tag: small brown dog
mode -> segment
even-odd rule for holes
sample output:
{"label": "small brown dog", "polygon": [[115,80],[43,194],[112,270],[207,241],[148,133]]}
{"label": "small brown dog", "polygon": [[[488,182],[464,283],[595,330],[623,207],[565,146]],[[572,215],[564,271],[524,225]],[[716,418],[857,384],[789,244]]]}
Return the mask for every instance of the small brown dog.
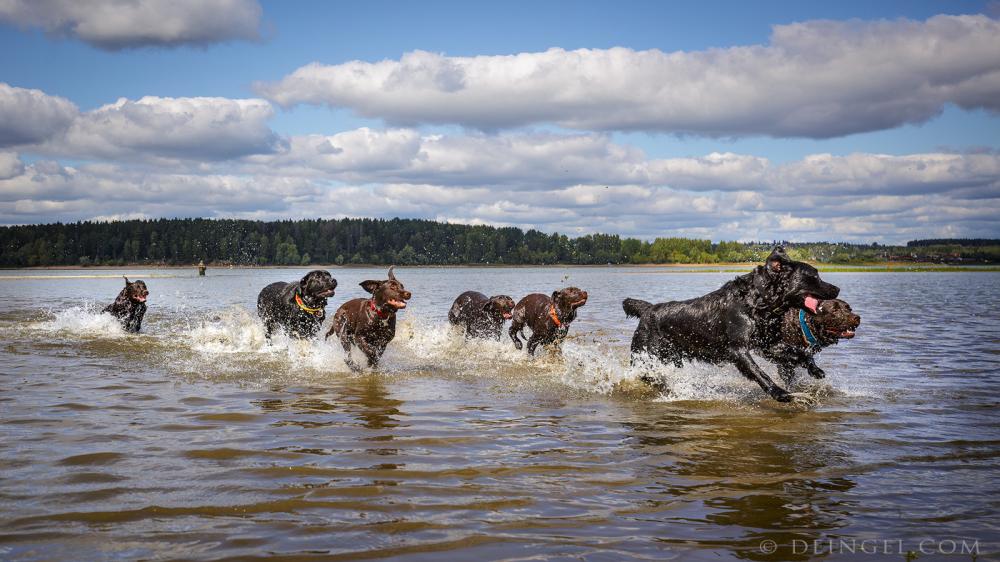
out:
{"label": "small brown dog", "polygon": [[363,281],[360,285],[364,290],[372,294],[371,298],[360,298],[345,302],[335,313],[331,327],[324,337],[328,338],[336,332],[346,353],[348,366],[355,370],[361,369],[350,357],[351,346],[355,345],[365,354],[369,367],[376,367],[388,344],[395,337],[396,312],[406,307],[406,301],[411,298],[411,293],[394,277],[394,266],[388,269],[388,279],[383,281],[369,280]]}
{"label": "small brown dog", "polygon": [[467,291],[458,296],[449,311],[448,317],[451,324],[463,327],[466,338],[490,338],[496,340],[500,339],[504,321],[512,318],[512,311],[515,306],[514,300],[510,297],[505,295],[498,295],[490,297],[475,291]]}
{"label": "small brown dog", "polygon": [[521,299],[514,308],[512,323],[508,333],[518,350],[522,349],[522,343],[518,335],[519,331],[524,338],[523,330],[526,324],[532,331],[532,335],[527,341],[527,350],[532,356],[539,345],[546,345],[554,342],[558,344],[566,337],[570,324],[576,317],[576,309],[584,305],[588,297],[587,292],[575,287],[569,287],[561,290],[554,291],[550,297],[540,293],[530,294]]}
{"label": "small brown dog", "polygon": [[860,315],[855,314],[848,303],[839,299],[820,300],[815,307],[815,313],[804,309],[789,309],[782,318],[780,341],[765,351],[765,356],[778,366],[779,373],[785,381],[791,381],[796,367],[804,367],[813,378],[820,379],[825,377],[825,372],[814,362],[814,355],[824,348],[837,343],[842,339],[852,339],[861,321]]}
{"label": "small brown dog", "polygon": [[127,332],[137,333],[140,331],[143,318],[147,308],[146,302],[149,292],[143,280],[131,282],[125,277],[125,286],[120,292],[113,303],[102,310],[103,313],[108,313],[117,318]]}

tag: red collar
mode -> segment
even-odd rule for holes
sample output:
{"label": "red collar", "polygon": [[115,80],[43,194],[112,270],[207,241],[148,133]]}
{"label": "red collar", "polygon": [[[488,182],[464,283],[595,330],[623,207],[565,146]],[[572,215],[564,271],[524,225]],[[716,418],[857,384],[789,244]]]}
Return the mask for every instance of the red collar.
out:
{"label": "red collar", "polygon": [[375,306],[374,299],[369,299],[370,310],[374,312],[379,318],[384,319],[388,318],[391,313],[387,312],[384,313],[380,308]]}
{"label": "red collar", "polygon": [[561,327],[562,323],[558,317],[555,305],[551,305],[549,313],[550,318],[554,321],[556,327]]}

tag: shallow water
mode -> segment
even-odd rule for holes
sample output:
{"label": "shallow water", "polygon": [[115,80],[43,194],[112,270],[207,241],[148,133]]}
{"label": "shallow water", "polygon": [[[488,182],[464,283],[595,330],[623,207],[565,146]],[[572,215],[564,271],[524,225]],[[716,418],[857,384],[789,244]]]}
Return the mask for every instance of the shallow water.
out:
{"label": "shallow water", "polygon": [[[305,270],[212,270],[202,279],[187,271],[0,271],[0,559],[357,559],[715,559],[791,560],[864,556],[902,560],[908,550],[930,560],[952,552],[957,559],[990,558],[998,553],[1000,325],[1000,273],[825,273],[864,319],[856,337],[818,355],[829,377],[817,382],[801,374],[793,389],[817,397],[813,409],[777,404],[732,369],[706,366],[656,367],[670,384],[667,396],[644,393],[628,363],[627,345],[635,325],[619,308],[623,296],[659,301],[689,298],[713,290],[735,275],[650,268],[398,268],[397,274],[414,296],[379,372],[349,373],[339,348],[324,342],[266,341],[253,309],[258,289],[272,281],[298,279]],[[561,354],[530,359],[503,342],[467,344],[447,327],[446,310],[463,289],[522,296],[573,284],[590,292]],[[146,280],[151,294],[142,335],[125,335],[110,318],[95,313],[121,289],[120,273]],[[329,309],[362,294],[358,281],[384,277],[384,269],[332,269],[340,285]]]}

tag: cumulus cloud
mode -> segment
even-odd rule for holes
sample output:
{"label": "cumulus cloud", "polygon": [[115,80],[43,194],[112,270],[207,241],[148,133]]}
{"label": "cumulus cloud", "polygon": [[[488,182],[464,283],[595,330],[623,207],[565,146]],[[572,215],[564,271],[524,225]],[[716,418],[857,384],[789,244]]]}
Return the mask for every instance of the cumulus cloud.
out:
{"label": "cumulus cloud", "polygon": [[164,98],[147,96],[135,101],[124,99],[82,114],[76,119],[63,135],[53,139],[45,149],[51,152],[109,159],[133,158],[139,156],[204,160],[216,160],[251,154],[273,152],[282,145],[281,138],[266,125],[273,114],[272,106],[265,100],[204,97],[188,98]]}
{"label": "cumulus cloud", "polygon": [[262,10],[256,0],[214,0],[210,2],[199,0],[0,0],[0,20],[23,27],[39,28],[54,35],[74,37],[102,49],[113,50],[141,47],[171,47],[183,45],[205,45],[232,40],[254,40],[258,38]]}
{"label": "cumulus cloud", "polygon": [[826,138],[923,122],[937,115],[949,103],[968,109],[1000,110],[1000,22],[983,15],[936,16],[924,21],[815,21],[775,26],[769,44],[686,52],[636,51],[629,48],[562,50],[501,56],[452,57],[416,50],[399,59],[376,62],[354,61],[333,65],[315,63],[299,68],[278,82],[255,85],[260,94],[282,105],[312,104],[351,109],[363,116],[381,118],[392,124],[445,123],[490,130],[543,122],[585,130],[639,130],[719,136],[767,135],[777,137]]}
{"label": "cumulus cloud", "polygon": [[[614,232],[634,236],[698,236],[716,239],[832,239],[897,242],[926,236],[996,236],[996,217],[1000,210],[1000,154],[818,155],[779,165],[758,157],[717,152],[698,158],[646,159],[639,150],[617,147],[602,135],[568,135],[564,140],[550,135],[474,136],[465,143],[462,136],[421,135],[406,129],[380,131],[361,129],[327,137],[306,136],[290,138],[288,147],[272,155],[259,155],[183,168],[94,163],[73,167],[47,159],[24,164],[14,154],[0,154],[0,223],[64,221],[116,216],[198,216],[266,219],[359,216],[428,218],[473,224],[509,225],[568,233]],[[587,163],[595,181],[578,182],[558,165],[544,164],[551,153]],[[465,166],[475,156],[472,171]]]}
{"label": "cumulus cloud", "polygon": [[0,180],[8,179],[22,174],[24,170],[24,166],[16,153],[8,152],[0,152]]}
{"label": "cumulus cloud", "polygon": [[66,129],[78,113],[77,106],[63,98],[49,95],[39,90],[13,87],[5,83],[0,83],[0,148],[43,141]]}

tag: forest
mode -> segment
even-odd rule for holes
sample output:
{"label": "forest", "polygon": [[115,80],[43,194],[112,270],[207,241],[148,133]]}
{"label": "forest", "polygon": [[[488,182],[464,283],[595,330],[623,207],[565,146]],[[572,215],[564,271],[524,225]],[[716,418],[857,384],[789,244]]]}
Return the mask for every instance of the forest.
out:
{"label": "forest", "polygon": [[516,228],[456,224],[414,219],[330,219],[267,221],[220,219],[165,219],[63,223],[0,227],[0,267],[73,266],[142,264],[149,265],[183,265],[201,262],[217,265],[254,265],[375,264],[422,265],[502,264],[507,265],[592,264],[744,263],[761,261],[775,244],[784,243],[792,258],[820,263],[853,264],[899,261],[974,264],[1000,264],[1000,240],[915,240],[904,246],[826,242],[795,243],[786,241],[728,242],[680,238],[659,238],[649,241],[606,234],[591,234],[577,237]]}

